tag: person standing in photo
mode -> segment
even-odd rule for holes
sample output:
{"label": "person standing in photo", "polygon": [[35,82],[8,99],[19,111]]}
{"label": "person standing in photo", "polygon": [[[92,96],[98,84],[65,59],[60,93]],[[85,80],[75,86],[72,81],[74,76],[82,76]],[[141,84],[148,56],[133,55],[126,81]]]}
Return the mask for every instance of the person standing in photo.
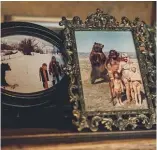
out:
{"label": "person standing in photo", "polygon": [[121,58],[120,65],[119,63],[119,68],[118,72],[122,75],[122,80],[125,86],[126,90],[126,94],[127,102],[129,102],[130,104],[131,100],[135,99],[134,98],[134,95],[132,89],[131,90],[130,77],[130,67],[132,63],[129,58],[127,54],[128,53],[122,53]]}
{"label": "person standing in photo", "polygon": [[116,73],[119,69],[119,65],[120,61],[119,53],[115,50],[110,50],[109,53],[108,58],[106,62],[106,67],[108,71],[108,73],[110,80],[109,84],[111,91],[110,89],[111,93],[111,99],[113,100],[115,97],[114,86],[114,81],[113,83],[114,79],[113,75],[115,71]]}
{"label": "person standing in photo", "polygon": [[56,83],[56,79],[58,84],[60,80],[59,77],[59,76],[63,75],[62,74],[61,68],[58,61],[57,62],[55,56],[52,56],[51,62],[49,64],[49,74],[52,75],[53,75],[53,82],[52,80],[54,86]]}
{"label": "person standing in photo", "polygon": [[124,89],[122,81],[120,77],[120,74],[118,72],[114,72],[113,75],[114,79],[113,80],[113,87],[117,102],[118,105],[124,105],[122,101],[122,92],[124,92]]}
{"label": "person standing in photo", "polygon": [[141,82],[142,84],[140,74],[138,73],[136,67],[132,66],[131,69],[130,74],[130,78],[132,86],[134,93],[134,94],[136,105],[141,105],[142,104],[141,91]]}
{"label": "person standing in photo", "polygon": [[44,89],[47,89],[48,87],[48,82],[49,80],[47,68],[47,64],[45,62],[44,64],[43,62],[42,67],[40,67],[39,72],[40,82],[42,79]]}

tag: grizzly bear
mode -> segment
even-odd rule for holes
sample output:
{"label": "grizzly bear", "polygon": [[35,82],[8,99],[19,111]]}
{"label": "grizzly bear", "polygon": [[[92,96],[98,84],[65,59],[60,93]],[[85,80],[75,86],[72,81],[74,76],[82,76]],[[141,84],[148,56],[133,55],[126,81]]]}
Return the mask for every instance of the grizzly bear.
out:
{"label": "grizzly bear", "polygon": [[6,71],[11,71],[11,68],[9,64],[7,63],[2,63],[1,66],[1,86],[8,86],[9,84],[7,82],[5,78],[6,74]]}
{"label": "grizzly bear", "polygon": [[100,43],[96,43],[96,41],[93,46],[92,50],[90,54],[90,60],[92,69],[91,72],[91,84],[94,84],[96,79],[102,78],[102,79],[106,80],[107,74],[107,70],[105,65],[106,61],[106,57],[102,50],[104,46],[104,45]]}
{"label": "grizzly bear", "polygon": [[12,87],[10,88],[14,89],[19,85],[17,84],[11,85],[7,83],[6,78],[6,71],[11,71],[11,68],[9,64],[7,63],[2,63],[1,66],[1,87],[5,88],[6,87]]}

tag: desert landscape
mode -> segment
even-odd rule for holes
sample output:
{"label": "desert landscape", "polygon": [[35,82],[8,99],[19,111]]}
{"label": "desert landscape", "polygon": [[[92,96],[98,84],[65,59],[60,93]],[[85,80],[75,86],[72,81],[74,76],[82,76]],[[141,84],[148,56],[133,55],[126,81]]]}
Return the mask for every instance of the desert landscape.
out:
{"label": "desert landscape", "polygon": [[[131,110],[142,109],[146,109],[148,108],[147,101],[148,100],[144,99],[141,106],[140,107],[135,105],[135,102],[131,102],[131,104],[128,104],[124,102],[125,105],[123,106],[117,106],[115,103],[117,101],[111,101],[111,97],[110,93],[109,84],[108,82],[104,82],[100,79],[96,80],[96,82],[95,84],[91,84],[90,80],[91,66],[89,59],[89,53],[85,54],[86,53],[80,53],[79,56],[80,69],[81,73],[81,77],[83,88],[84,97],[85,107],[86,111],[105,111],[124,110]],[[137,59],[132,59],[132,61],[138,65]],[[144,89],[142,89],[142,92],[144,92]],[[113,105],[115,104],[115,106]]]}

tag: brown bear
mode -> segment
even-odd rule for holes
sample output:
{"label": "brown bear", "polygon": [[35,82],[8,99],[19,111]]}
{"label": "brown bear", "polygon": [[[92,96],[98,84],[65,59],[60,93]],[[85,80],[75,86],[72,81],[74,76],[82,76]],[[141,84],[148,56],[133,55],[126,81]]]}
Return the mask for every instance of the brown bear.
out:
{"label": "brown bear", "polygon": [[6,80],[6,71],[11,71],[11,68],[9,64],[7,63],[2,63],[1,66],[1,86],[8,86],[9,85]]}
{"label": "brown bear", "polygon": [[92,69],[91,74],[91,84],[94,84],[96,79],[102,78],[102,79],[106,80],[107,74],[107,70],[105,66],[106,61],[106,57],[102,50],[104,46],[104,45],[100,43],[96,43],[96,41],[93,46],[92,50],[90,54],[90,60]]}
{"label": "brown bear", "polygon": [[11,87],[13,89],[17,87],[19,85],[17,84],[11,85],[7,83],[6,78],[6,71],[11,71],[11,68],[9,64],[7,63],[2,63],[1,66],[1,87],[6,88],[7,87]]}

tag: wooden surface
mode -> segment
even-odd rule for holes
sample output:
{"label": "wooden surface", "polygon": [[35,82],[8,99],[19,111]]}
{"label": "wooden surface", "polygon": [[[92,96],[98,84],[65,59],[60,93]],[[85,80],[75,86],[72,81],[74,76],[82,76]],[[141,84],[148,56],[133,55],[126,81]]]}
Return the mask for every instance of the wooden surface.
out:
{"label": "wooden surface", "polygon": [[32,16],[39,17],[55,17],[60,18],[63,16],[70,17],[79,16],[84,20],[86,19],[87,15],[96,11],[97,8],[99,8],[105,12],[105,13],[109,13],[111,15],[115,16],[119,22],[122,16],[126,16],[131,20],[132,20],[136,17],[138,17],[146,22],[146,23],[151,24],[152,20],[155,16],[153,16],[155,13],[154,2],[150,1],[96,1],[90,2],[84,1],[58,2],[39,2],[35,1],[29,2],[27,1],[23,2],[21,1],[17,2],[13,1],[15,2],[1,2],[1,11],[2,21],[4,20],[3,16],[6,15],[23,16],[27,16],[34,17]]}
{"label": "wooden surface", "polygon": [[155,150],[156,148],[156,140],[154,139],[131,139],[129,140],[108,140],[110,141],[106,140],[101,142],[95,142],[71,144],[66,144],[42,145],[35,145],[36,146],[30,145],[14,145],[2,147],[2,150]]}

